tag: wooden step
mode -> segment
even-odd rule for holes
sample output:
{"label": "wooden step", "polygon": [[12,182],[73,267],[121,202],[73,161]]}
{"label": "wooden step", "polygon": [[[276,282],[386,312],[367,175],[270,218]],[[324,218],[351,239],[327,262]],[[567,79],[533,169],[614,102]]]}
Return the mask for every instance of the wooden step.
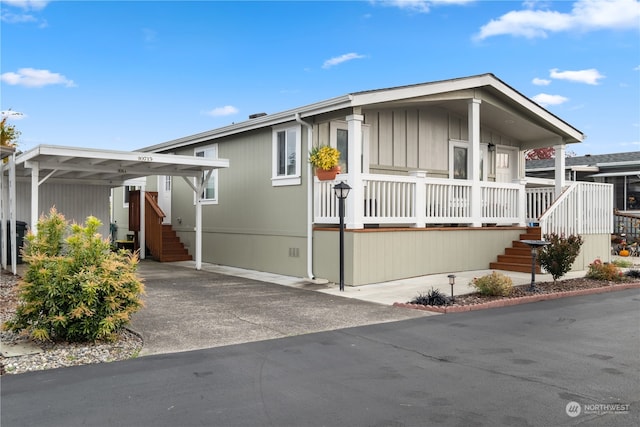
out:
{"label": "wooden step", "polygon": [[[492,262],[490,265],[490,269],[519,272],[527,273],[531,273],[531,264],[529,263],[528,265],[508,263],[496,262]],[[541,273],[541,270],[539,266],[536,266],[536,274]]]}
{"label": "wooden step", "polygon": [[[532,259],[531,248],[526,244],[521,242],[520,240],[541,240],[542,236],[540,227],[527,227],[526,232],[519,234],[519,240],[512,241],[512,247],[506,248],[504,255],[498,255],[496,262],[490,263],[490,268],[500,270],[520,272],[530,273]],[[537,263],[536,268],[536,273],[541,273],[541,268]]]}
{"label": "wooden step", "polygon": [[529,254],[528,256],[524,255],[498,255],[497,262],[506,263],[510,263],[526,265],[532,266],[531,265],[532,258]]}
{"label": "wooden step", "polygon": [[517,247],[505,248],[505,254],[508,255],[524,256],[528,256],[529,260],[531,257],[531,252],[530,248],[525,246],[526,247]]}
{"label": "wooden step", "polygon": [[542,232],[540,227],[527,227],[527,228],[526,232],[519,235],[520,240],[541,240],[542,238]]}

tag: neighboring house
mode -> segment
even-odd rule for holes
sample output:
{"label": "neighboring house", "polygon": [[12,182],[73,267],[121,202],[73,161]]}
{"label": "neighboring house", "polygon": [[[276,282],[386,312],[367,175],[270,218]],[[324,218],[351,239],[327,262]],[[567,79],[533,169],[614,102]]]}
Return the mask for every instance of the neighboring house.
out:
{"label": "neighboring house", "polygon": [[[640,151],[628,152],[570,157],[565,158],[565,181],[580,181],[610,183],[614,188],[613,208],[623,212],[640,212]],[[554,179],[555,173],[555,159],[546,159],[544,160],[530,160],[526,162],[526,177],[545,178]]]}
{"label": "neighboring house", "polygon": [[[360,285],[435,273],[507,267],[493,262],[517,241],[554,231],[580,232],[586,241],[574,268],[582,269],[597,257],[608,261],[611,226],[611,185],[585,184],[564,193],[560,204],[551,205],[565,185],[563,174],[557,174],[554,185],[531,192],[525,187],[524,151],[551,146],[563,153],[566,145],[581,142],[584,134],[489,73],[470,77],[354,93],[279,113],[252,115],[250,120],[145,148],[144,152],[228,159],[232,167],[211,173],[201,198],[196,198],[184,180],[171,181],[159,175],[146,181],[158,203],[159,221],[169,223],[189,252],[197,245],[194,218],[196,206],[202,207],[202,259],[206,262],[300,277],[317,277],[338,281],[339,263],[337,202],[331,187],[342,180],[352,188],[346,201],[345,284]],[[342,174],[334,181],[318,181],[306,159],[311,146],[327,143],[341,150]],[[121,188],[113,196],[114,218],[118,218],[118,233],[126,233],[125,192]],[[597,213],[577,221],[587,200]],[[526,225],[533,222],[541,226],[528,234]],[[530,271],[530,256],[523,266]]]}

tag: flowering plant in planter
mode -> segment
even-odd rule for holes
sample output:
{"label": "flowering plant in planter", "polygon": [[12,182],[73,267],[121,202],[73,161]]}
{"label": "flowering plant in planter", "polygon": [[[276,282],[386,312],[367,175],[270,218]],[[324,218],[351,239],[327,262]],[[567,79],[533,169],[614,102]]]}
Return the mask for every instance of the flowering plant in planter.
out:
{"label": "flowering plant in planter", "polygon": [[330,170],[339,165],[340,152],[336,148],[325,145],[320,145],[313,148],[310,153],[309,157],[309,161],[315,168],[325,170]]}

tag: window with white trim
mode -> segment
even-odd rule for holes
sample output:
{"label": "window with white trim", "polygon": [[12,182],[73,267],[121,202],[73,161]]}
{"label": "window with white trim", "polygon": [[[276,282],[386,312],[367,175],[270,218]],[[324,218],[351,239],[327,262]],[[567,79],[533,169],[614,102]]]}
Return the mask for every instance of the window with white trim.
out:
{"label": "window with white trim", "polygon": [[301,181],[301,125],[281,127],[274,127],[273,132],[272,165],[272,186],[300,185]]}
{"label": "window with white trim", "polygon": [[[202,199],[203,204],[218,204],[218,170],[214,169],[209,179],[205,185],[203,190]],[[218,143],[210,146],[195,149],[194,155],[197,157],[216,159],[218,158]],[[203,176],[202,179],[205,179],[208,172],[203,172]],[[194,204],[195,202],[195,196],[194,198]]]}

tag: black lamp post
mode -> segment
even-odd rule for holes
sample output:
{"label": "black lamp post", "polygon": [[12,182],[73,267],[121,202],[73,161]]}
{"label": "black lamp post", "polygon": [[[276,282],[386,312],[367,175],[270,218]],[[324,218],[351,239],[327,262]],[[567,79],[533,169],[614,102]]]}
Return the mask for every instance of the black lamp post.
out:
{"label": "black lamp post", "polygon": [[340,259],[340,274],[339,287],[340,291],[344,291],[344,204],[347,197],[351,188],[349,185],[343,182],[340,182],[333,187],[336,197],[338,198],[339,204],[340,232],[340,239],[339,243],[340,249],[339,255]]}
{"label": "black lamp post", "polygon": [[536,292],[539,290],[536,288],[535,281],[536,261],[538,250],[539,248],[549,244],[549,242],[542,240],[521,240],[521,242],[527,245],[531,248],[532,262],[531,278],[531,282],[529,290],[531,292]]}
{"label": "black lamp post", "polygon": [[453,289],[455,284],[455,277],[457,277],[453,274],[450,274],[449,276],[448,274],[449,284],[451,287],[451,301],[452,303],[455,301],[454,297],[454,293]]}

